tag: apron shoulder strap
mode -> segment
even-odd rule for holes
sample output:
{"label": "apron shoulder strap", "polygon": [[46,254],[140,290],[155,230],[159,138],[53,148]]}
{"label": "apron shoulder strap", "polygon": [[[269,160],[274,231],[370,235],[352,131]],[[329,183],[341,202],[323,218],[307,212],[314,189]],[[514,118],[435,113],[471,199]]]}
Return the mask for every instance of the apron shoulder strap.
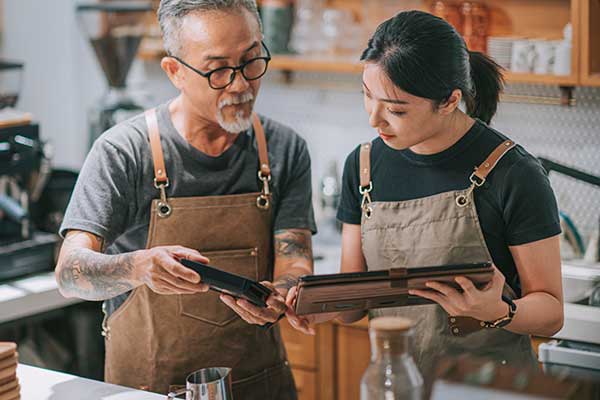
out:
{"label": "apron shoulder strap", "polygon": [[[145,111],[145,118],[149,133],[150,145],[152,154],[154,169],[155,181],[155,185],[162,184],[168,185],[168,177],[166,171],[163,152],[160,140],[160,134],[158,126],[156,108]],[[260,163],[260,169],[261,175],[265,177],[270,176],[270,169],[267,146],[264,130],[257,114],[253,114],[253,126],[256,138]]]}
{"label": "apron shoulder strap", "polygon": [[166,171],[162,147],[160,140],[160,134],[158,124],[156,109],[154,108],[145,111],[145,118],[149,133],[150,145],[152,154],[154,169],[154,181],[155,186],[162,185],[168,186],[169,182]]}
{"label": "apron shoulder strap", "polygon": [[516,143],[510,140],[506,140],[495,148],[482,164],[475,168],[475,170],[471,176],[472,181],[476,178],[480,181],[476,183],[479,187],[484,182],[489,174],[497,164],[502,157],[510,150],[516,146]]}
{"label": "apron shoulder strap", "polygon": [[359,167],[360,179],[360,189],[367,189],[371,184],[370,155],[371,148],[371,144],[372,143],[369,142],[361,144],[360,149]]}
{"label": "apron shoulder strap", "polygon": [[257,145],[260,164],[260,174],[264,177],[270,177],[270,167],[268,157],[268,153],[266,139],[263,127],[257,114],[253,112],[253,127],[256,139]]}

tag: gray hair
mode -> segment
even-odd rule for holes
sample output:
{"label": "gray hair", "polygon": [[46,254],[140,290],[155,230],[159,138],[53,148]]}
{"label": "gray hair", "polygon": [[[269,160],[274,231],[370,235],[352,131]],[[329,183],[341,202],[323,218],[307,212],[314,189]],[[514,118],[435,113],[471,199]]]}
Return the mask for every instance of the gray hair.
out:
{"label": "gray hair", "polygon": [[255,0],[161,0],[157,14],[163,37],[163,45],[167,53],[171,55],[179,55],[181,51],[181,42],[179,36],[183,18],[192,12],[234,10],[244,8],[256,16],[259,26],[262,32],[262,25]]}

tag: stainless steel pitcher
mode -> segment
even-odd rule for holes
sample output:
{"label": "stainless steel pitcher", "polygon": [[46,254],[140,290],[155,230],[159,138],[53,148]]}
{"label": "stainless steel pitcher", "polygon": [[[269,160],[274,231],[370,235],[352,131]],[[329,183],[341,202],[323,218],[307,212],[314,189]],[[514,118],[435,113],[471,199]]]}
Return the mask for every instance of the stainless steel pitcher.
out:
{"label": "stainless steel pitcher", "polygon": [[168,399],[176,399],[185,393],[185,400],[233,400],[232,391],[231,368],[219,367],[214,368],[206,368],[190,373],[186,378],[186,388],[168,394]]}

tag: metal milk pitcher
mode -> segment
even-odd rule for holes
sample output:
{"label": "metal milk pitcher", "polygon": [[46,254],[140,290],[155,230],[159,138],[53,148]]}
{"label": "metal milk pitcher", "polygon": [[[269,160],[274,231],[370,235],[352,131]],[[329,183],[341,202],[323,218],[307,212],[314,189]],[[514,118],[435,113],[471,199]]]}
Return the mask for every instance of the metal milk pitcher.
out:
{"label": "metal milk pitcher", "polygon": [[232,391],[231,368],[219,367],[213,368],[204,368],[191,373],[186,378],[186,388],[168,394],[168,399],[176,399],[185,393],[186,395],[185,400],[233,400]]}

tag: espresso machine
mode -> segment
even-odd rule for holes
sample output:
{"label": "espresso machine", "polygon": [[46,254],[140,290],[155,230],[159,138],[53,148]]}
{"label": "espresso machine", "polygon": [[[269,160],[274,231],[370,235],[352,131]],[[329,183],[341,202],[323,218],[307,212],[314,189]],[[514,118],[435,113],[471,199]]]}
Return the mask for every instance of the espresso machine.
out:
{"label": "espresso machine", "polygon": [[51,171],[48,154],[50,148],[39,140],[39,125],[31,120],[30,114],[18,111],[14,108],[17,104],[23,67],[23,63],[0,60],[0,241],[0,281],[6,280],[42,270],[49,270],[53,268],[55,247],[59,237],[53,233],[43,232],[37,229],[32,217],[32,206],[39,200]]}
{"label": "espresso machine", "polygon": [[85,33],[92,47],[104,74],[108,85],[108,90],[89,113],[89,147],[105,131],[116,124],[142,112],[146,108],[129,93],[126,84],[128,74],[141,42],[148,29],[148,19],[152,17],[152,4],[147,1],[98,1],[94,2],[79,3],[76,8],[80,27]]}

